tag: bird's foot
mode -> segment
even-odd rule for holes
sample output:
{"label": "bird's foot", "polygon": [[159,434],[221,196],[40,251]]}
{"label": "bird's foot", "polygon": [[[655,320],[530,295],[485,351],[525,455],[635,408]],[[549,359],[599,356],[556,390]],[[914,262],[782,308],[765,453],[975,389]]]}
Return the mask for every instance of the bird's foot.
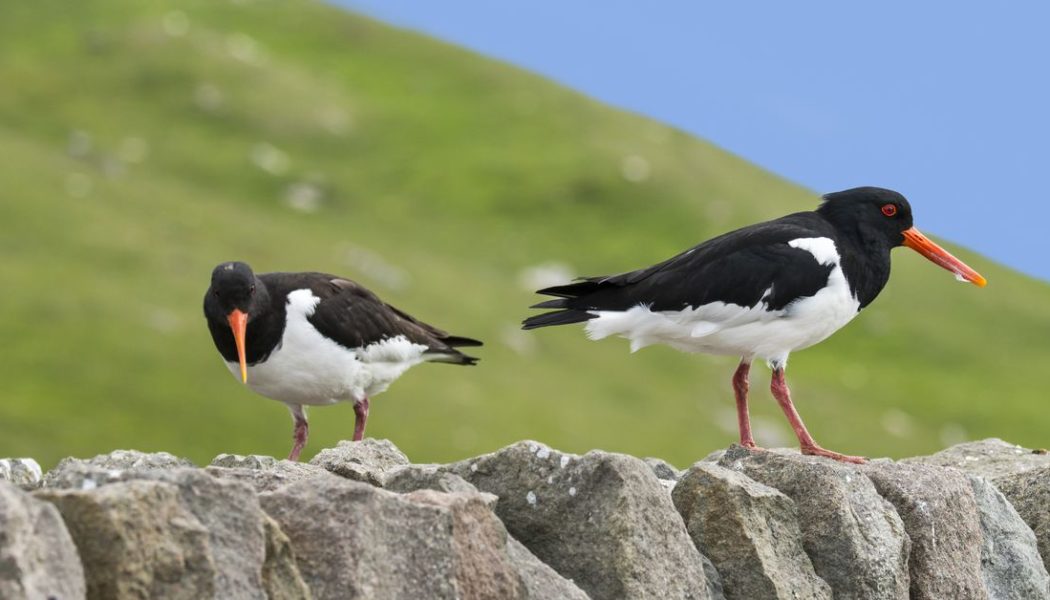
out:
{"label": "bird's foot", "polygon": [[742,447],[752,451],[764,451],[765,448],[756,445],[752,439],[751,441],[742,441],[738,444]]}
{"label": "bird's foot", "polygon": [[868,460],[866,457],[846,455],[827,450],[817,445],[811,446],[801,446],[801,453],[804,455],[819,456],[829,458],[837,461],[855,464],[865,464]]}

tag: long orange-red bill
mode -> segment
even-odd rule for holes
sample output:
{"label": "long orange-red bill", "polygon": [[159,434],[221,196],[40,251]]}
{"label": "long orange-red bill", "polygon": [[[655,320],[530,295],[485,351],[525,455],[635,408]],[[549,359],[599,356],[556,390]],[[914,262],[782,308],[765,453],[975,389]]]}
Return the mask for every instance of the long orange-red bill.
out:
{"label": "long orange-red bill", "polygon": [[247,314],[235,308],[228,316],[228,322],[233,333],[237,349],[242,378],[242,382],[247,383],[246,357],[245,352],[245,341],[246,327],[248,318]]}
{"label": "long orange-red bill", "polygon": [[973,283],[980,287],[984,287],[987,281],[984,277],[918,231],[915,226],[903,231],[904,245],[918,252],[934,263],[955,274],[957,279]]}

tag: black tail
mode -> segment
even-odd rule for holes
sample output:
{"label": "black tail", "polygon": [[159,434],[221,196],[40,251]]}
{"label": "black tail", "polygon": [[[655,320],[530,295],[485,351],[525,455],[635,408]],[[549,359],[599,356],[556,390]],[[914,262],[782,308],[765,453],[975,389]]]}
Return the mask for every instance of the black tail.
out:
{"label": "black tail", "polygon": [[472,366],[477,364],[479,360],[477,357],[470,356],[450,348],[446,350],[434,350],[424,353],[425,360],[429,362],[436,362],[467,366]]}
{"label": "black tail", "polygon": [[448,336],[441,339],[441,341],[451,347],[459,347],[463,346],[472,347],[482,346],[483,342],[475,339],[459,336]]}
{"label": "black tail", "polygon": [[596,315],[583,311],[571,309],[559,310],[561,311],[550,312],[530,317],[524,320],[522,324],[524,330],[527,330],[550,326],[576,323],[586,321],[596,317]]}

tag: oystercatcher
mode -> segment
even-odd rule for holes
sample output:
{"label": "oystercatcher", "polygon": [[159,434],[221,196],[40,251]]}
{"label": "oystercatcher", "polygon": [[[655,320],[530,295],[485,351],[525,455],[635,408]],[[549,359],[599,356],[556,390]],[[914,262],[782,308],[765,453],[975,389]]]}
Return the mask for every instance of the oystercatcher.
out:
{"label": "oystercatcher", "polygon": [[482,345],[481,341],[447,334],[384,302],[362,285],[344,278],[316,272],[255,274],[244,262],[229,262],[218,265],[212,272],[211,284],[204,298],[204,312],[214,343],[232,373],[257,393],[287,404],[294,421],[294,443],[288,460],[297,460],[309,434],[305,405],[325,405],[352,400],[355,412],[354,441],[362,440],[369,411],[369,398],[383,391],[409,368],[425,361],[474,366],[478,359],[461,353],[456,347]]}
{"label": "oystercatcher", "polygon": [[819,343],[840,328],[877,297],[890,276],[890,249],[905,245],[956,275],[957,279],[983,287],[987,280],[919,232],[913,225],[911,206],[901,194],[881,187],[861,187],[825,195],[817,210],[797,213],[723,234],[651,267],[617,275],[583,278],[574,283],[542,289],[536,293],[558,297],[531,307],[556,310],[525,319],[524,330],[586,321],[585,331],[592,340],[617,335],[629,339],[632,352],[651,344],[665,344],[684,352],[742,356],[732,381],[737,407],[741,446],[757,448],[751,433],[748,409],[749,370],[753,358],[766,359],[772,370],[771,391],[794,429],[803,453],[861,464],[865,459],[825,450],[810,436],[792,402],[784,375],[790,352]]}

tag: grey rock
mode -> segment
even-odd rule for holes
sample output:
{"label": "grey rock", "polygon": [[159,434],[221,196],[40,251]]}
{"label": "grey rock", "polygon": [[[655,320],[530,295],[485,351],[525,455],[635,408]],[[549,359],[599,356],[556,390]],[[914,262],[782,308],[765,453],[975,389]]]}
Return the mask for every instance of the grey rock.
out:
{"label": "grey rock", "polygon": [[277,522],[290,539],[301,573],[317,599],[391,598],[488,598],[511,599],[523,597],[523,585],[506,552],[506,531],[481,498],[471,494],[447,494],[426,490],[401,496],[360,482],[328,477],[296,482],[259,496],[263,507]]}
{"label": "grey rock", "polygon": [[54,598],[64,600],[83,599],[86,592],[85,577],[76,547],[58,511],[50,504],[34,498],[28,493],[5,481],[0,481],[0,598],[12,600]]}
{"label": "grey rock", "polygon": [[911,599],[930,600],[944,598],[986,598],[987,593],[984,587],[981,566],[982,535],[979,515],[970,482],[964,472],[930,465],[906,464],[881,461],[870,463],[859,468],[874,484],[880,495],[894,505],[912,542],[909,564]]}
{"label": "grey rock", "polygon": [[275,469],[281,461],[271,456],[259,455],[241,455],[224,453],[217,456],[211,461],[210,466],[229,468],[258,469]]}
{"label": "grey rock", "polygon": [[145,453],[133,450],[117,450],[106,454],[98,455],[90,459],[64,458],[43,477],[42,486],[46,488],[73,489],[91,489],[111,482],[125,480],[124,471],[144,472],[149,471],[163,471],[196,466],[187,459],[177,457],[167,452]]}
{"label": "grey rock", "polygon": [[1036,537],[1002,493],[981,476],[969,476],[980,518],[983,541],[981,551],[982,571],[985,584],[990,600],[1050,600],[1050,578],[1038,552]]}
{"label": "grey rock", "polygon": [[383,487],[391,492],[406,493],[426,489],[450,493],[455,492],[482,494],[489,502],[491,506],[495,505],[497,498],[491,494],[483,494],[474,486],[458,475],[448,471],[439,465],[408,465],[391,469],[384,472]]}
{"label": "grey rock", "polygon": [[659,480],[677,481],[682,476],[682,471],[662,459],[653,457],[649,457],[642,459],[652,470]]}
{"label": "grey rock", "polygon": [[254,489],[241,482],[218,479],[201,470],[184,468],[172,470],[129,470],[117,472],[119,480],[106,482],[96,489],[45,489],[37,494],[58,506],[72,533],[87,568],[89,593],[122,597],[194,597],[199,594],[212,594],[216,597],[235,599],[262,599],[268,597],[262,574],[267,557],[266,515],[261,510]]}
{"label": "grey rock", "polygon": [[1032,450],[994,438],[959,444],[929,456],[916,457],[905,459],[900,462],[932,464],[947,467],[954,467],[976,475],[980,475],[992,479],[1050,465],[1050,457],[1045,450]]}
{"label": "grey rock", "polygon": [[340,441],[335,448],[322,449],[308,464],[321,467],[341,477],[374,485],[382,486],[384,472],[393,468],[410,464],[407,458],[390,440],[367,438],[361,441]]}
{"label": "grey rock", "polygon": [[994,483],[1009,501],[1028,526],[1032,529],[1037,540],[1039,552],[1043,558],[1045,567],[1050,570],[1050,465],[995,478]]}
{"label": "grey rock", "polygon": [[85,567],[88,596],[94,598],[153,598],[190,599],[215,597],[215,565],[208,550],[208,530],[179,502],[177,486],[166,482],[141,480],[113,483],[91,491],[46,489],[35,493],[40,497],[51,502],[59,509],[76,544]]}
{"label": "grey rock", "polygon": [[721,576],[718,572],[712,561],[705,555],[701,553],[701,557],[703,562],[703,569],[708,585],[708,592],[712,600],[726,600]]}
{"label": "grey rock", "polygon": [[835,598],[878,599],[908,598],[909,582],[908,567],[909,542],[903,523],[892,506],[878,494],[872,482],[854,468],[823,458],[768,451],[752,452],[738,446],[732,446],[721,459],[720,466],[740,472],[757,481],[778,490],[793,500],[798,512],[804,547],[812,562],[817,575],[830,585]]}
{"label": "grey rock", "polygon": [[709,598],[701,558],[667,492],[643,460],[623,455],[594,451],[582,456],[562,454],[536,442],[520,442],[496,452],[448,466],[480,489],[498,495],[497,512],[511,534],[539,558],[596,599],[671,598]]}
{"label": "grey rock", "polygon": [[268,515],[263,514],[265,537],[265,558],[262,568],[263,587],[269,600],[310,600],[312,596],[299,571],[289,538],[281,530],[278,524]]}
{"label": "grey rock", "polygon": [[[251,457],[236,457],[236,455],[220,455],[235,458],[213,461],[212,466],[206,467],[205,472],[216,478],[241,481],[253,487],[257,492],[270,491],[292,482],[319,477],[337,477],[319,466],[283,460],[276,460],[272,463],[252,460],[240,461],[236,458],[253,458]],[[231,465],[236,464],[242,466],[215,466],[216,461]]]}
{"label": "grey rock", "polygon": [[724,595],[728,600],[831,598],[831,588],[815,574],[811,561],[804,551],[795,502],[777,490],[759,483],[738,472],[709,463],[699,462],[686,472],[675,488],[672,497],[698,550],[710,558],[721,577]]}
{"label": "grey rock", "polygon": [[517,569],[523,583],[525,590],[524,598],[531,600],[589,600],[588,596],[571,581],[563,577],[550,567],[538,559],[522,544],[508,535],[507,551],[510,559]]}
{"label": "grey rock", "polygon": [[10,458],[6,459],[0,459],[0,481],[6,481],[16,486],[27,490],[34,489],[39,486],[42,479],[42,473],[39,465],[33,458]]}

